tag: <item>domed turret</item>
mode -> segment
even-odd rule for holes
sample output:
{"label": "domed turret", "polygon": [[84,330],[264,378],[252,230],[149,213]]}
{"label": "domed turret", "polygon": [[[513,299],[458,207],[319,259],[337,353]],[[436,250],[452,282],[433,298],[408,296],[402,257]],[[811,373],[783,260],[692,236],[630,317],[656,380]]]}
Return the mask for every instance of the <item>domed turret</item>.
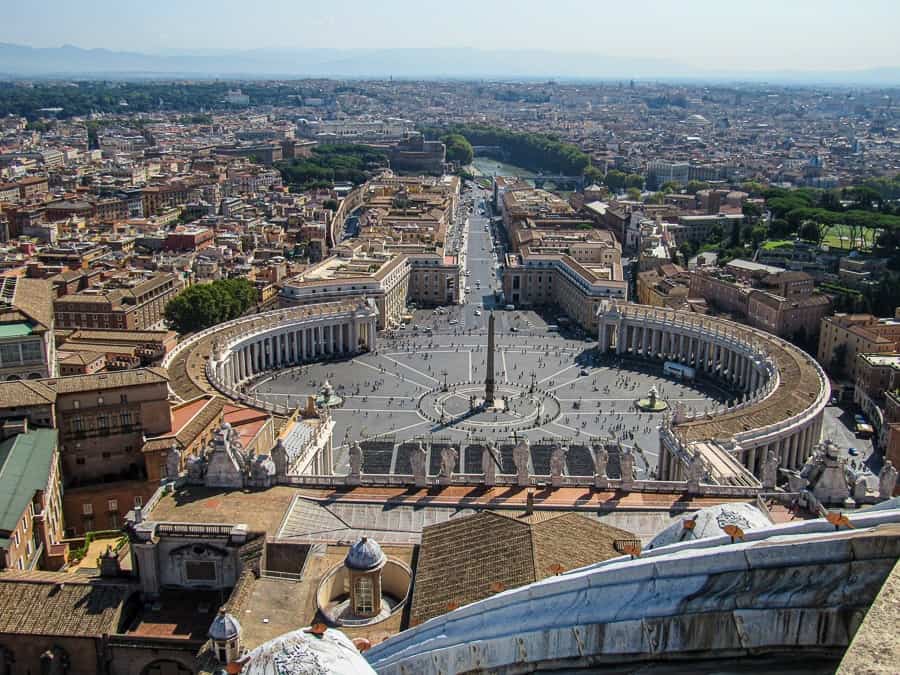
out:
{"label": "domed turret", "polygon": [[362,571],[369,571],[383,566],[386,561],[386,557],[380,546],[375,540],[365,537],[361,537],[350,549],[345,559],[345,566],[351,569]]}
{"label": "domed turret", "polygon": [[237,660],[241,653],[241,626],[236,618],[221,608],[209,628],[208,636],[212,641],[216,657],[219,662],[226,664]]}

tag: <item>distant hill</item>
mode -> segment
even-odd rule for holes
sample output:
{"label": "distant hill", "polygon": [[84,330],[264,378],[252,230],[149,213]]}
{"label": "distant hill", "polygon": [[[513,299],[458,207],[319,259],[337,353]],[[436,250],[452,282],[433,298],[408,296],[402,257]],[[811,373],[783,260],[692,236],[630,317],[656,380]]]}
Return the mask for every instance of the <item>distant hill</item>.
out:
{"label": "distant hill", "polygon": [[483,50],[466,48],[454,49],[311,49],[203,50],[153,54],[82,48],[70,45],[54,48],[36,48],[0,42],[0,77],[116,77],[120,78],[166,76],[267,78],[274,77],[414,78],[605,79],[722,80],[765,81],[780,83],[826,82],[841,84],[876,85],[900,85],[900,68],[884,68],[861,71],[831,72],[786,71],[782,72],[750,72],[700,71],[663,59],[632,59],[592,53],[569,53],[535,50]]}

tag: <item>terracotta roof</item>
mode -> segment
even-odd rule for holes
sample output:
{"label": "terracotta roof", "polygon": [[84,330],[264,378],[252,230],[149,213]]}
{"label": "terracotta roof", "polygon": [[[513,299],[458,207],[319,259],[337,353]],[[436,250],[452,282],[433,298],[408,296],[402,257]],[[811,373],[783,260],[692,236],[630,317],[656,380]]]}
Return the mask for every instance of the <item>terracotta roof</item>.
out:
{"label": "terracotta roof", "polygon": [[76,575],[40,572],[5,572],[0,575],[0,634],[79,636],[99,636],[116,632],[123,605],[129,596],[138,590],[138,586],[97,580],[81,580]]}
{"label": "terracotta roof", "polygon": [[89,375],[79,375],[41,380],[41,382],[61,394],[109,389],[142,384],[164,383],[169,380],[163,368],[145,368],[119,371],[98,373]]}
{"label": "terracotta roof", "polygon": [[615,540],[636,538],[632,533],[591,520],[578,514],[542,511],[527,515],[521,512],[484,511],[467,517],[455,518],[423,529],[412,600],[410,626],[449,611],[453,605],[462,606],[497,593],[498,582],[504,590],[514,588],[557,574],[556,566],[569,570],[620,555],[612,545]]}
{"label": "terracotta roof", "polygon": [[56,391],[52,388],[45,385],[39,380],[21,380],[15,381],[0,382],[0,407],[6,408],[54,404],[56,400]]}
{"label": "terracotta roof", "polygon": [[223,398],[215,397],[210,400],[179,429],[173,434],[150,439],[143,445],[142,452],[171,448],[174,442],[181,449],[188,447],[198,436],[221,416],[226,403]]}

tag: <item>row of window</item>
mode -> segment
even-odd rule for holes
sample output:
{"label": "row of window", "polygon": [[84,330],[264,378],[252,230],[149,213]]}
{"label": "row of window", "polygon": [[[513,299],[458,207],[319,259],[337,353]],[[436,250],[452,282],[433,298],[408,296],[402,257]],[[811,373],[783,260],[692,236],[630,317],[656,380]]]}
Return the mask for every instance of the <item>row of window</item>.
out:
{"label": "row of window", "polygon": [[43,361],[43,353],[42,344],[40,341],[33,340],[24,342],[0,344],[0,367],[5,367]]}

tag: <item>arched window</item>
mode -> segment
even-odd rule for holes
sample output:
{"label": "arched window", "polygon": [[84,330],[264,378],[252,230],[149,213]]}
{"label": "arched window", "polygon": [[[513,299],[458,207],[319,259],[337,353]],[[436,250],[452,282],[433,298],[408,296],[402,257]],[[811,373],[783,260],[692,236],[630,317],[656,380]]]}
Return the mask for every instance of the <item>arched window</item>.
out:
{"label": "arched window", "polygon": [[361,576],[356,580],[354,598],[354,612],[358,614],[370,614],[373,610],[374,601],[373,594],[373,586],[371,578],[367,576]]}

